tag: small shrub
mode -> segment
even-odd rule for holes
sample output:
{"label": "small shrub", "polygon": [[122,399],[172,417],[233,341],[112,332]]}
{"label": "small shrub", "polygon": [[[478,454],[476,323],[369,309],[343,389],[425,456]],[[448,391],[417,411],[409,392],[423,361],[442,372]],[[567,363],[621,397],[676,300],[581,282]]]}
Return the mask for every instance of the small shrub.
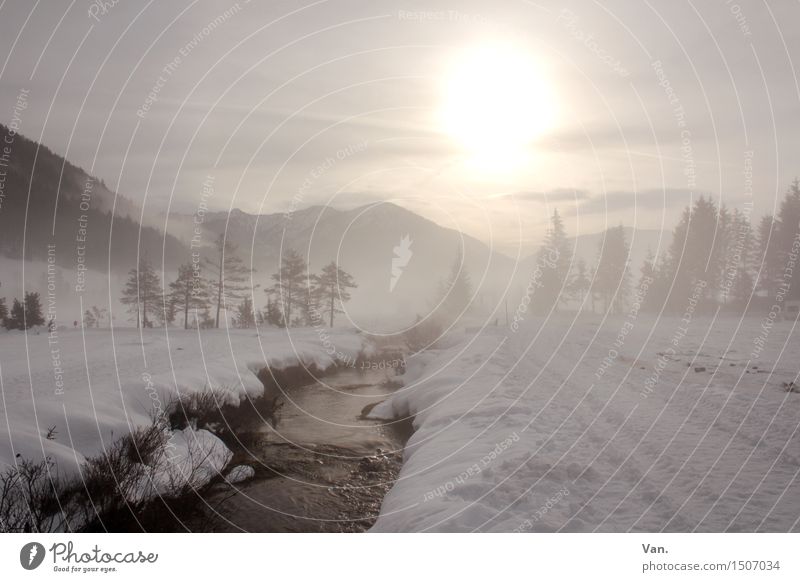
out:
{"label": "small shrub", "polygon": [[413,354],[430,348],[435,347],[437,340],[441,338],[443,331],[442,325],[438,321],[433,318],[428,318],[424,320],[418,315],[415,324],[403,334],[404,343]]}
{"label": "small shrub", "polygon": [[71,520],[73,507],[67,481],[57,473],[55,465],[49,457],[38,462],[27,459],[21,459],[17,466],[6,469],[0,476],[0,532],[46,532],[59,531],[69,526]]}

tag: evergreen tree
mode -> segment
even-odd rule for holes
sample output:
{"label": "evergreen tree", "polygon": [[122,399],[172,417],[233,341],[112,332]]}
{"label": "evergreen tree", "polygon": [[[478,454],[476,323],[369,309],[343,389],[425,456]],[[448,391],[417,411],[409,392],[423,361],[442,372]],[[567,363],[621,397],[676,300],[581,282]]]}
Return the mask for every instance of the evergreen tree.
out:
{"label": "evergreen tree", "polygon": [[183,312],[183,321],[184,329],[188,329],[189,315],[189,310],[202,310],[210,306],[209,289],[208,283],[201,275],[199,269],[195,269],[192,263],[186,263],[179,266],[177,278],[169,284],[170,292],[170,301],[174,308]]}
{"label": "evergreen tree", "polygon": [[701,196],[692,207],[687,207],[674,231],[668,258],[664,264],[664,274],[671,282],[672,289],[667,299],[669,307],[675,311],[681,311],[685,309],[689,297],[694,294],[694,289],[704,282],[702,295],[706,299],[715,298],[719,280],[719,273],[725,238],[718,231],[720,216],[713,201]]}
{"label": "evergreen tree", "polygon": [[94,318],[96,327],[99,328],[103,319],[107,316],[108,310],[104,308],[101,308],[97,306],[92,306],[91,310]]}
{"label": "evergreen tree", "polygon": [[18,299],[14,298],[9,316],[4,322],[6,329],[13,330],[25,330],[25,316],[23,304]]}
{"label": "evergreen tree", "polygon": [[463,254],[460,249],[445,280],[440,284],[439,293],[439,310],[447,320],[454,321],[468,310],[472,300],[472,282],[463,260]]}
{"label": "evergreen tree", "polygon": [[211,316],[210,305],[206,305],[199,313],[199,320],[197,325],[201,329],[211,329],[215,327],[215,319]]}
{"label": "evergreen tree", "polygon": [[758,289],[766,294],[770,300],[774,300],[777,290],[777,286],[781,270],[777,239],[778,240],[776,220],[771,216],[764,216],[759,223],[756,235],[756,259],[760,267],[756,275],[756,284]]}
{"label": "evergreen tree", "polygon": [[159,312],[163,311],[163,293],[159,277],[147,259],[141,258],[138,268],[134,268],[129,271],[129,277],[122,291],[121,303],[128,306],[129,311],[135,320],[137,327],[152,327],[152,321],[148,316],[159,317]]}
{"label": "evergreen tree", "polygon": [[173,324],[176,318],[177,314],[176,304],[168,293],[163,296],[162,308],[157,313],[158,318],[162,325],[166,326]]}
{"label": "evergreen tree", "polygon": [[267,290],[268,296],[266,308],[266,312],[264,314],[264,323],[278,327],[285,327],[285,323],[283,317],[278,301],[273,296],[275,291]]}
{"label": "evergreen tree", "polygon": [[[790,284],[786,298],[796,299],[800,297],[800,286],[797,282],[791,283],[794,279],[794,271],[785,270],[790,261],[789,255],[792,251],[796,239],[800,234],[800,181],[795,179],[784,197],[778,214],[777,237],[777,256],[773,261],[778,264],[778,276],[784,282]],[[788,280],[783,279],[784,274],[789,276]]]}
{"label": "evergreen tree", "polygon": [[93,314],[91,310],[88,309],[84,311],[83,324],[85,328],[90,328],[95,327],[96,323],[96,319]]}
{"label": "evergreen tree", "polygon": [[[5,297],[0,297],[0,325],[5,326],[5,321],[8,316],[8,309]],[[0,282],[0,288],[2,285]]]}
{"label": "evergreen tree", "polygon": [[620,226],[608,229],[598,246],[598,263],[594,280],[593,289],[602,299],[605,312],[620,313],[624,310],[630,294],[629,252],[624,227]]}
{"label": "evergreen tree", "polygon": [[640,293],[641,309],[645,311],[655,312],[661,309],[666,293],[668,286],[664,280],[654,255],[652,249],[648,249],[648,253],[644,261],[640,270],[640,276],[637,288],[637,293]]}
{"label": "evergreen tree", "polygon": [[27,292],[24,296],[24,329],[44,325],[45,321],[43,315],[42,308],[40,300],[40,296],[38,292]]}
{"label": "evergreen tree", "polygon": [[591,287],[591,281],[586,263],[584,259],[580,258],[577,263],[575,272],[569,284],[569,290],[571,294],[579,303],[579,309],[583,311],[586,296]]}
{"label": "evergreen tree", "polygon": [[221,309],[226,309],[227,302],[233,303],[241,299],[250,291],[250,287],[246,284],[248,277],[255,271],[246,266],[243,260],[237,254],[237,246],[231,241],[226,238],[224,234],[220,234],[215,243],[216,256],[214,260],[208,259],[206,261],[216,275],[216,279],[212,284],[212,290],[215,298],[216,310],[215,327],[219,329]]}
{"label": "evergreen tree", "polygon": [[731,215],[731,225],[725,264],[723,271],[721,287],[723,303],[731,303],[737,306],[745,306],[753,295],[755,284],[755,238],[748,216],[736,208]]}
{"label": "evergreen tree", "polygon": [[[726,295],[726,288],[728,280],[727,265],[736,235],[734,231],[735,226],[733,222],[734,218],[733,213],[729,212],[726,206],[722,204],[719,209],[717,220],[714,242],[716,248],[713,259],[717,262],[710,269],[713,280],[714,288],[721,297],[723,303],[727,302],[730,294]],[[715,267],[716,273],[713,272]]]}
{"label": "evergreen tree", "polygon": [[275,282],[272,289],[279,304],[282,315],[282,319],[286,326],[297,325],[302,322],[299,317],[292,318],[293,313],[302,312],[309,302],[310,291],[306,264],[303,258],[295,251],[290,249],[284,255],[281,260],[281,267],[279,272],[271,276]]}
{"label": "evergreen tree", "polygon": [[255,323],[255,317],[250,297],[244,297],[242,301],[237,308],[236,323],[237,327],[244,329],[254,327]]}
{"label": "evergreen tree", "polygon": [[536,309],[543,312],[552,309],[557,310],[560,303],[565,302],[566,296],[565,289],[569,275],[571,263],[571,250],[562,219],[556,209],[551,219],[551,223],[546,234],[544,243],[538,254],[538,263],[542,273],[537,292],[538,298],[534,302]]}
{"label": "evergreen tree", "polygon": [[330,327],[333,327],[335,314],[344,312],[339,306],[351,299],[350,290],[358,287],[351,275],[340,268],[333,261],[322,269],[321,274],[313,276],[314,287],[313,294],[317,303],[316,313],[321,317],[328,313]]}

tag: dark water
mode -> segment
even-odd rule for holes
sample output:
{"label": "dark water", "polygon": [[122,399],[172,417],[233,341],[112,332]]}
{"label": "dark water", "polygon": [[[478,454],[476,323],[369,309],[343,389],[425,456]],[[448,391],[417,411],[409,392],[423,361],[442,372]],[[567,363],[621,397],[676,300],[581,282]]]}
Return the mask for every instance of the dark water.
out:
{"label": "dark water", "polygon": [[238,461],[256,468],[256,479],[216,492],[209,500],[212,531],[363,531],[372,525],[380,509],[380,503],[399,472],[403,444],[407,437],[408,423],[389,424],[365,419],[361,414],[365,409],[385,399],[396,387],[391,376],[384,372],[345,369],[316,383],[292,389],[282,395],[274,426],[265,423]]}
{"label": "dark water", "polygon": [[384,400],[395,389],[387,382],[393,379],[384,373],[346,369],[317,383],[292,390],[282,396],[276,427],[266,426],[262,430],[269,442],[286,442],[313,449],[320,445],[340,447],[356,452],[360,456],[373,454],[379,449],[386,451],[397,447],[397,439],[390,427],[385,427],[380,423],[366,420],[360,417],[364,408]]}

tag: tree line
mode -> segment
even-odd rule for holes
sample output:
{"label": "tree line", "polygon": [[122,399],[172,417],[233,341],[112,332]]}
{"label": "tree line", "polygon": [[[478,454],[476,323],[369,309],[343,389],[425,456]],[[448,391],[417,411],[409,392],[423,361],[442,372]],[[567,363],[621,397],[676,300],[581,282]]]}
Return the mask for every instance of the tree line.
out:
{"label": "tree line", "polygon": [[14,298],[9,310],[5,297],[0,297],[0,323],[5,329],[12,330],[25,330],[34,327],[44,325],[45,322],[42,309],[39,292],[25,292],[22,301]]}
{"label": "tree line", "polygon": [[312,325],[334,325],[336,315],[343,312],[342,305],[351,299],[350,290],[357,287],[353,277],[333,262],[323,267],[319,274],[308,273],[308,266],[300,254],[290,249],[283,254],[278,272],[272,275],[273,284],[265,289],[266,303],[262,310],[253,306],[253,291],[260,286],[251,284],[254,271],[238,254],[236,245],[221,235],[214,244],[214,256],[201,261],[195,259],[179,266],[177,277],[164,290],[158,275],[150,262],[145,258],[140,260],[138,266],[130,270],[120,298],[137,327],[150,327],[181,322],[186,330],[190,325],[190,313],[196,314],[195,325],[201,328],[219,328],[222,312],[228,310],[233,312],[232,324],[242,329],[264,324],[282,327],[292,327]]}
{"label": "tree line", "polygon": [[[653,312],[679,313],[686,309],[687,300],[699,289],[699,304],[703,309],[727,308],[740,310],[800,298],[800,286],[791,287],[792,272],[800,249],[800,182],[795,180],[786,193],[776,214],[763,216],[754,227],[751,221],[752,206],[730,209],[723,205],[718,206],[710,197],[701,196],[692,204],[685,207],[673,232],[671,244],[657,257],[650,251],[638,274],[637,284],[641,310]],[[623,225],[608,229],[598,244],[595,264],[590,268],[582,258],[573,262],[572,245],[557,209],[551,217],[544,243],[537,255],[537,278],[529,286],[533,295],[532,304],[540,313],[558,309],[576,301],[582,306],[608,313],[620,313],[631,305],[634,275],[631,271],[629,243]]]}

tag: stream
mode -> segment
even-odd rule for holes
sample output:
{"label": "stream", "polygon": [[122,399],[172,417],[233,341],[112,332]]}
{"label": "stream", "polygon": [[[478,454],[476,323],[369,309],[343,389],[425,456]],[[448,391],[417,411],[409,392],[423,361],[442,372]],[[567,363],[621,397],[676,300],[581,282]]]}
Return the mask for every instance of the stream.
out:
{"label": "stream", "polygon": [[290,389],[279,397],[279,405],[272,424],[264,422],[248,440],[246,450],[236,453],[233,464],[246,464],[255,468],[256,476],[249,481],[233,485],[222,484],[214,489],[206,501],[213,510],[207,510],[205,529],[224,532],[355,532],[368,530],[377,518],[382,500],[399,473],[403,447],[410,433],[410,421],[389,424],[364,418],[361,413],[387,398],[397,387],[391,371],[344,369],[311,384]]}

